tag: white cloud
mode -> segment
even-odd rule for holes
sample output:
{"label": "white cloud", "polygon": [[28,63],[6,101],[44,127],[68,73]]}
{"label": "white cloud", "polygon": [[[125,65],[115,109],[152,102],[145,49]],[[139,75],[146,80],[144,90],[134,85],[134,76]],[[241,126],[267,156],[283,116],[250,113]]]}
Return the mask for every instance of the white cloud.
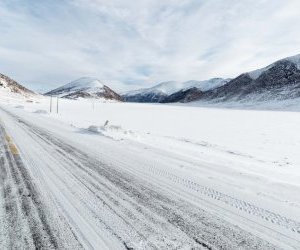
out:
{"label": "white cloud", "polygon": [[283,57],[299,53],[300,35],[297,28],[300,21],[300,0],[259,0],[255,1],[221,0],[202,1],[198,0],[144,0],[136,1],[114,0],[75,0],[71,1],[53,0],[37,1],[5,0],[0,2],[0,52],[1,56],[0,65],[1,71],[36,89],[48,89],[83,76],[95,76],[107,82],[112,82],[117,89],[148,86],[160,81],[175,80],[204,79],[217,76],[232,77],[242,72],[251,70],[265,65]]}

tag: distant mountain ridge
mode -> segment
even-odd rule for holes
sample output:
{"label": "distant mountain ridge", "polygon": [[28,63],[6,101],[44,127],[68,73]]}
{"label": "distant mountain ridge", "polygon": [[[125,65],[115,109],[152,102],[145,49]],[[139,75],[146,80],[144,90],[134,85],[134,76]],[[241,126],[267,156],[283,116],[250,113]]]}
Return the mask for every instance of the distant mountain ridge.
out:
{"label": "distant mountain ridge", "polygon": [[23,96],[29,96],[36,95],[36,93],[26,88],[14,80],[7,76],[2,74],[0,74],[0,89],[5,90],[3,91],[19,94]]}
{"label": "distant mountain ridge", "polygon": [[[184,88],[172,93],[163,93],[155,91],[157,86],[136,92],[131,92],[125,95],[124,99],[128,101],[145,102],[159,102],[163,103],[178,102],[188,102],[199,101],[215,103],[222,102],[255,102],[273,100],[283,100],[292,99],[300,97],[300,54],[295,56],[285,58],[277,61],[263,68],[241,74],[233,79],[214,78],[209,80],[200,82],[196,81]],[[202,86],[208,86],[206,88]]]}
{"label": "distant mountain ridge", "polygon": [[[182,82],[174,81],[163,82],[152,87],[128,92],[122,95],[120,95],[111,89],[96,78],[86,77],[81,78],[46,93],[45,95],[51,95],[70,99],[85,98],[102,98],[112,100],[132,102],[144,102],[163,103],[182,102],[182,103],[199,101],[207,103],[240,102],[251,103],[274,100],[288,100],[300,98],[300,54],[279,60],[263,68],[241,74],[232,79],[214,78],[203,81],[198,81],[194,80]],[[7,76],[0,74],[0,90],[6,93],[15,93],[24,96],[37,95],[36,93],[26,88]]]}
{"label": "distant mountain ridge", "polygon": [[60,87],[45,93],[45,95],[57,96],[59,97],[71,99],[84,98],[102,98],[112,100],[116,100],[121,101],[122,97],[107,86],[98,80],[98,79],[90,77],[83,77],[78,79]]}
{"label": "distant mountain ridge", "polygon": [[233,79],[225,85],[210,91],[204,93],[199,100],[214,102],[237,101],[247,102],[256,101],[281,100],[291,99],[300,97],[300,55],[295,55],[297,56],[290,57],[277,61],[266,67],[250,72],[244,73]]}
{"label": "distant mountain ridge", "polygon": [[142,89],[128,92],[122,95],[125,101],[132,102],[166,102],[166,98],[167,99],[175,93],[179,91],[180,92],[184,92],[190,89],[194,88],[198,90],[205,91],[221,86],[227,83],[231,79],[216,78],[212,78],[212,79],[201,81],[192,80],[183,82],[173,81],[163,82],[150,88]]}

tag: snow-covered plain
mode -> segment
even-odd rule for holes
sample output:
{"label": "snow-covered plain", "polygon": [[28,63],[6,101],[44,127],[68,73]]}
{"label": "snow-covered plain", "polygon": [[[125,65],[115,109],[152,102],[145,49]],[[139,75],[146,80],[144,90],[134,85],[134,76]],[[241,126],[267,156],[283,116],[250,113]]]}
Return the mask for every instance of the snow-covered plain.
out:
{"label": "snow-covered plain", "polygon": [[[300,112],[282,111],[241,110],[177,105],[143,104],[110,102],[83,100],[69,100],[59,99],[58,115],[56,111],[56,100],[53,101],[52,113],[49,113],[50,98],[40,97],[28,101],[8,97],[0,100],[0,104],[5,110],[58,136],[74,146],[90,152],[111,164],[117,165],[146,182],[199,207],[210,213],[263,239],[280,248],[287,249],[300,249],[300,153]],[[28,156],[35,146],[22,141],[22,134],[2,110],[0,115],[8,132],[14,140],[26,162],[35,161]],[[99,243],[90,235],[87,240],[93,247]],[[86,232],[90,232],[91,227],[87,227]]]}

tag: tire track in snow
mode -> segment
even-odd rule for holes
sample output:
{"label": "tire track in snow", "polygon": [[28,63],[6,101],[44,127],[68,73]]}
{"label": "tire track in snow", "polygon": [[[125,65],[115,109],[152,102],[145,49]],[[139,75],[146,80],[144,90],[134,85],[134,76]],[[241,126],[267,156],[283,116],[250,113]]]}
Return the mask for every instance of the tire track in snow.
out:
{"label": "tire track in snow", "polygon": [[173,182],[181,185],[198,193],[202,195],[226,204],[227,205],[253,215],[277,225],[288,229],[295,233],[300,234],[300,222],[287,218],[281,215],[262,208],[256,206],[250,203],[243,201],[222,193],[213,189],[199,184],[191,180],[185,179],[178,176],[167,171],[153,167],[149,169],[152,174],[165,177]]}
{"label": "tire track in snow", "polygon": [[17,149],[1,124],[0,125],[0,190],[3,190],[2,195],[4,206],[3,220],[5,224],[5,232],[0,239],[2,246],[6,249],[82,249],[82,245],[79,242],[64,218],[58,213],[57,209],[52,203],[50,208],[49,203],[46,199],[52,202],[54,201],[40,193],[37,184],[33,179],[29,170],[22,160]]}
{"label": "tire track in snow", "polygon": [[[169,223],[157,218],[154,214],[130,199],[126,194],[122,193],[112,185],[110,185],[100,175],[96,178],[97,174],[86,166],[92,163],[82,165],[77,157],[71,157],[70,153],[75,152],[74,149],[70,149],[68,145],[62,145],[56,146],[53,141],[57,143],[57,139],[45,134],[42,137],[41,134],[36,132],[36,129],[32,129],[31,133],[35,135],[35,140],[43,141],[48,147],[48,150],[51,151],[51,155],[55,155],[58,163],[61,167],[66,167],[72,171],[71,176],[77,180],[77,185],[84,186],[96,196],[98,200],[93,202],[104,203],[114,215],[121,219],[116,221],[110,221],[111,226],[104,222],[105,218],[98,218],[101,214],[91,210],[90,212],[94,214],[95,219],[101,220],[105,228],[111,232],[117,238],[121,240],[126,249],[135,249],[137,245],[141,242],[141,247],[145,246],[146,248],[155,249],[160,249],[165,248],[169,249],[186,248],[197,248],[198,243],[194,240],[189,238],[186,234]],[[127,224],[127,231],[121,232],[117,228],[122,226],[122,220]],[[136,232],[141,238],[134,242],[130,239]],[[93,167],[99,168],[102,174],[100,166],[104,165],[97,161],[95,166],[93,162]],[[84,199],[84,203],[88,204],[90,200],[85,200],[84,197],[80,197]],[[126,237],[127,233],[132,236],[130,238]],[[59,174],[56,174],[57,179],[60,179]],[[90,178],[84,177],[83,172]],[[75,193],[78,193],[78,189],[76,189]],[[123,203],[128,203],[125,207]],[[113,227],[115,223],[118,227]],[[164,230],[159,230],[162,226]],[[76,168],[80,170],[75,172]],[[111,178],[115,178],[112,174]],[[89,156],[84,156],[85,159]],[[92,197],[86,197],[89,199]]]}
{"label": "tire track in snow", "polygon": [[69,156],[69,160],[73,159],[81,164],[84,171],[92,171],[100,176],[104,177],[127,195],[134,199],[140,204],[166,220],[171,224],[191,237],[199,246],[213,249],[214,248],[230,249],[234,248],[249,249],[255,248],[260,249],[274,249],[275,247],[254,236],[216,218],[213,218],[203,210],[194,207],[190,204],[183,201],[177,201],[155,191],[144,185],[137,180],[101,162],[92,158],[83,152],[67,144],[45,131],[24,121],[19,120],[26,128],[45,140],[50,145],[52,144],[58,147],[62,153],[62,158]]}
{"label": "tire track in snow", "polygon": [[[16,244],[20,244],[20,239],[24,238],[24,241],[21,246],[30,248],[30,245],[33,244],[35,248],[39,249],[45,247],[54,249],[58,247],[58,245],[51,228],[46,218],[46,214],[44,213],[42,203],[33,185],[30,177],[18,154],[10,151],[11,147],[8,145],[7,136],[4,136],[4,129],[0,124],[0,138],[3,143],[1,146],[4,150],[6,164],[1,164],[2,175],[3,195],[5,202],[5,208],[9,230],[10,248],[16,248]],[[30,235],[24,235],[25,222],[30,229]],[[26,222],[24,220],[26,217]]]}
{"label": "tire track in snow", "polygon": [[18,225],[23,223],[23,219],[20,215],[20,207],[16,198],[13,192],[12,183],[11,183],[8,163],[6,159],[5,140],[2,128],[0,126],[0,144],[1,142],[0,148],[1,152],[0,163],[0,177],[1,195],[1,199],[3,199],[3,210],[4,214],[2,214],[3,218],[3,221],[5,225],[4,229],[3,236],[5,235],[5,239],[3,239],[5,245],[11,249],[15,248],[20,247],[19,243],[19,239],[23,236],[24,242],[24,246],[29,247],[30,239],[27,235],[23,233],[25,226],[21,227]]}

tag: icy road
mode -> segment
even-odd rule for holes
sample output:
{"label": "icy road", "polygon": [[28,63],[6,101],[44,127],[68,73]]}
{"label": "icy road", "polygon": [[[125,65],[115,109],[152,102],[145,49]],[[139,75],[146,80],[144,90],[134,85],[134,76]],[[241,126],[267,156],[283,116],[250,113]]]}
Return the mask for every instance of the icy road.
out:
{"label": "icy road", "polygon": [[[34,121],[23,112],[12,108],[2,107],[0,113],[0,249],[300,249],[300,222],[295,218],[289,218],[284,215],[237,198],[232,195],[205,185],[191,175],[183,174],[176,168],[169,168],[170,163],[182,160],[161,150],[135,143],[122,143],[103,136],[95,141],[87,131],[74,131],[74,137],[64,137],[64,132],[54,126],[49,127],[42,119]],[[94,143],[94,151],[86,145]],[[149,162],[149,154],[153,160]]]}

